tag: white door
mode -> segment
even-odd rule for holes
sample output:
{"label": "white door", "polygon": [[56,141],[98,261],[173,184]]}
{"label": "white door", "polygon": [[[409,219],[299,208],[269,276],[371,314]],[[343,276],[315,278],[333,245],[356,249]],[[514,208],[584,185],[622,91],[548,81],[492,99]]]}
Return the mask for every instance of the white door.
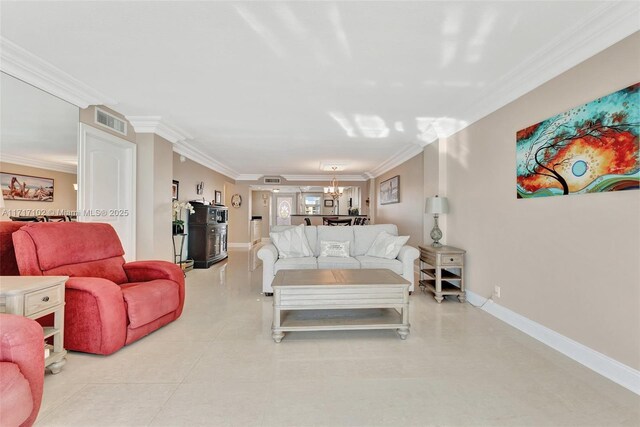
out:
{"label": "white door", "polygon": [[84,124],[80,124],[78,179],[78,220],[85,222],[102,222],[111,224],[116,231],[122,243],[127,261],[132,261],[136,259],[135,249],[136,245],[135,211],[136,185],[136,145],[130,142],[100,130]]}
{"label": "white door", "polygon": [[291,225],[291,217],[293,206],[293,197],[287,196],[278,196],[276,199],[276,210],[277,208],[276,217],[276,225]]}

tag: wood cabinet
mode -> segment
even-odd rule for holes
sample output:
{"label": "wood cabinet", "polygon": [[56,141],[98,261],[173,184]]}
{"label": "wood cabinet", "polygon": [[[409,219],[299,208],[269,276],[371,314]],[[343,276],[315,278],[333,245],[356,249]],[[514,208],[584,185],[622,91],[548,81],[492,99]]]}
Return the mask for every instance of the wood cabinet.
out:
{"label": "wood cabinet", "polygon": [[194,260],[194,268],[207,268],[219,261],[227,258],[227,234],[228,226],[226,222],[228,215],[228,211],[226,207],[202,205],[194,206],[195,213],[190,214],[189,221],[188,246],[188,257]]}
{"label": "wood cabinet", "polygon": [[[53,326],[43,326],[44,340],[52,337],[53,345],[48,356],[45,360],[45,366],[54,374],[59,373],[65,362],[66,351],[63,347],[64,339],[64,323],[65,283],[69,276],[1,276],[0,281],[0,313],[14,314],[30,318],[35,320],[53,313]],[[46,345],[43,341],[43,358]]]}
{"label": "wood cabinet", "polygon": [[432,246],[420,246],[420,278],[419,285],[422,290],[428,290],[434,293],[435,300],[440,304],[443,300],[445,295],[456,295],[461,303],[466,301],[466,294],[464,286],[464,258],[466,251],[462,249],[449,246],[434,247]]}

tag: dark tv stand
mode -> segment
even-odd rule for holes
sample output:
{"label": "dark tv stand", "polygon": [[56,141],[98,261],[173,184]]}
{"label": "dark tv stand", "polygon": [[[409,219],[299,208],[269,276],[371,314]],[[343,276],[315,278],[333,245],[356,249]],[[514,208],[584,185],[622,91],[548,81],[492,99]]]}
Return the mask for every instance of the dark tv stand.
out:
{"label": "dark tv stand", "polygon": [[195,213],[189,215],[189,227],[188,250],[189,258],[194,259],[194,268],[208,268],[212,265],[228,257],[227,248],[227,235],[228,227],[227,223],[228,215],[228,209],[223,206],[198,205],[194,206]]}

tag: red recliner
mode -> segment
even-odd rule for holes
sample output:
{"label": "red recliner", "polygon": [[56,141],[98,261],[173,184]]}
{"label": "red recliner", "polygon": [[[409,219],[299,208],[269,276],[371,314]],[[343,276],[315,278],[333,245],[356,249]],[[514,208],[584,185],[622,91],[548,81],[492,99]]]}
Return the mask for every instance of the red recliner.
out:
{"label": "red recliner", "polygon": [[0,221],[0,276],[18,276],[19,272],[15,257],[15,255],[12,238],[13,233],[25,225],[25,222]]}
{"label": "red recliner", "polygon": [[33,425],[37,417],[42,401],[44,375],[44,339],[42,327],[35,321],[21,316],[8,314],[0,314],[0,426],[16,426],[27,427]]}
{"label": "red recliner", "polygon": [[58,223],[31,223],[12,234],[16,259],[21,275],[66,275],[70,277],[66,284],[64,346],[68,350],[107,355],[135,341],[178,318],[182,312],[184,301],[184,278],[181,268],[174,264],[164,261],[141,261],[125,263],[122,245],[115,231],[109,224],[95,223],[62,222]]}
{"label": "red recliner", "polygon": [[[0,314],[0,426],[16,426],[27,427],[33,425],[37,417],[42,402],[44,375],[44,340],[42,327],[36,322],[30,319],[15,315],[7,314]],[[0,276],[14,276],[19,274],[15,258],[12,240],[12,234],[25,224],[0,220]]]}

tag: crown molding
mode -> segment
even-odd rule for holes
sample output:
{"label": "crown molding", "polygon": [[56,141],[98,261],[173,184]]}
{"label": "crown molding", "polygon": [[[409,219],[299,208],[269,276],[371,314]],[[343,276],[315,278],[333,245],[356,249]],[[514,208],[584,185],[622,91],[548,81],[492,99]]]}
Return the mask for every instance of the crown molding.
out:
{"label": "crown molding", "polygon": [[419,145],[412,145],[414,144],[408,146],[403,150],[400,151],[396,154],[383,162],[379,166],[366,173],[371,178],[375,178],[398,166],[403,163],[419,154],[423,152],[423,148]]}
{"label": "crown molding", "polygon": [[189,142],[182,140],[173,144],[173,151],[188,158],[193,161],[211,169],[233,180],[233,181],[237,180],[240,175],[239,173],[216,160],[194,147]]}
{"label": "crown molding", "polygon": [[640,13],[640,3],[626,1],[624,2],[608,2],[600,6],[585,18],[563,32],[551,43],[540,49],[500,79],[484,89],[476,101],[460,116],[467,120],[451,120],[447,118],[435,118],[432,123],[438,136],[429,140],[415,140],[416,146],[409,147],[395,155],[364,175],[369,178],[375,178],[410,159],[422,151],[425,147],[441,138],[447,138],[459,132],[480,119],[494,112],[523,95],[639,30],[640,22],[637,18]]}
{"label": "crown molding", "polygon": [[68,102],[81,108],[86,108],[91,105],[116,105],[118,102],[84,83],[50,63],[31,53],[4,37],[0,36],[0,70],[8,74]]}
{"label": "crown molding", "polygon": [[321,175],[314,174],[310,175],[279,175],[288,181],[316,181],[327,182],[331,180],[334,176],[339,181],[365,181],[368,179],[363,175]]}
{"label": "crown molding", "polygon": [[461,128],[442,137],[448,137],[458,132],[566,71],[632,34],[640,30],[640,22],[638,18],[640,11],[640,3],[628,1],[622,2],[606,2],[597,8],[593,12],[564,31],[550,43],[529,55],[527,59],[519,64],[508,73],[484,89],[475,102],[471,103],[461,116],[467,121]]}
{"label": "crown molding", "polygon": [[256,181],[266,175],[260,174],[239,174],[236,179],[236,181]]}
{"label": "crown molding", "polygon": [[174,125],[169,123],[160,116],[135,116],[125,115],[126,118],[134,129],[135,133],[153,133],[167,140],[173,144],[173,151],[188,158],[193,161],[224,175],[229,178],[235,181],[240,175],[238,172],[230,168],[193,146],[189,141],[195,138],[184,130]]}
{"label": "crown molding", "polygon": [[127,120],[131,123],[136,133],[154,133],[166,139],[174,144],[181,141],[190,140],[194,138],[189,133],[174,125],[169,123],[160,116],[125,116]]}
{"label": "crown molding", "polygon": [[7,154],[3,153],[0,159],[0,161],[13,164],[38,168],[73,174],[77,174],[77,165],[75,165],[59,162],[48,160],[37,159],[15,155]]}

